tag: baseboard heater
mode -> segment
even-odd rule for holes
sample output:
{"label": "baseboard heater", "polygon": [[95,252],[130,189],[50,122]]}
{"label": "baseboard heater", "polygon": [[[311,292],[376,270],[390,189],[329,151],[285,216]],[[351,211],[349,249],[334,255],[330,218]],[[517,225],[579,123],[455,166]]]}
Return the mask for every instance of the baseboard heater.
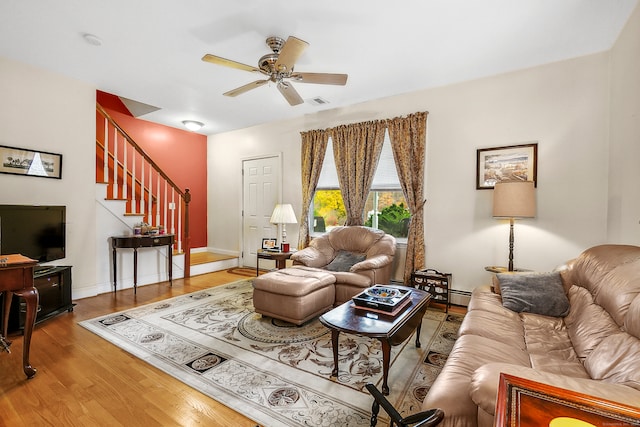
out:
{"label": "baseboard heater", "polygon": [[450,299],[451,304],[456,305],[467,307],[469,303],[471,296],[471,291],[466,291],[451,289],[450,292]]}

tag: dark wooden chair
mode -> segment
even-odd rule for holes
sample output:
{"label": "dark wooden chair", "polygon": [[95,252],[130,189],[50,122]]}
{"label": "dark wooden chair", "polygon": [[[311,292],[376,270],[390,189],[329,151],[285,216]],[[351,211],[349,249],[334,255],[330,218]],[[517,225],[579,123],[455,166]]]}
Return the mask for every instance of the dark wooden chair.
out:
{"label": "dark wooden chair", "polygon": [[436,426],[441,422],[444,417],[444,412],[438,408],[410,415],[404,418],[399,413],[377,388],[373,384],[369,383],[366,387],[370,394],[375,398],[372,406],[371,427],[375,427],[377,423],[377,418],[380,407],[381,406],[391,419],[389,427],[397,426],[400,427],[429,427]]}

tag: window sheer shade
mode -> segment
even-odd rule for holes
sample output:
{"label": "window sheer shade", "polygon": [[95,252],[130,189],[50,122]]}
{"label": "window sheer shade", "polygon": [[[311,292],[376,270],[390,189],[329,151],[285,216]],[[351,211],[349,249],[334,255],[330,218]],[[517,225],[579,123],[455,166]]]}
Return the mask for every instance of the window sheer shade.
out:
{"label": "window sheer shade", "polygon": [[[400,190],[401,188],[394,160],[390,141],[387,133],[385,131],[385,138],[373,181],[371,191],[387,191]],[[324,190],[340,190],[333,152],[332,140],[329,138],[321,173],[318,182],[317,189]]]}

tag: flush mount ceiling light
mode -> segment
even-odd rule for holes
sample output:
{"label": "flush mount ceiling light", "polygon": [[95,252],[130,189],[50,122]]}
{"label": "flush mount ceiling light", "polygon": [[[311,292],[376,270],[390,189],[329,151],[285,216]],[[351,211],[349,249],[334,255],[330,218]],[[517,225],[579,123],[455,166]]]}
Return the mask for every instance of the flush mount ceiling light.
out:
{"label": "flush mount ceiling light", "polygon": [[186,120],[182,121],[183,125],[189,130],[194,132],[199,130],[205,125],[202,123],[197,121],[189,120]]}
{"label": "flush mount ceiling light", "polygon": [[101,46],[102,44],[102,40],[98,37],[95,35],[87,33],[86,33],[82,35],[83,39],[89,44],[93,45],[94,46]]}

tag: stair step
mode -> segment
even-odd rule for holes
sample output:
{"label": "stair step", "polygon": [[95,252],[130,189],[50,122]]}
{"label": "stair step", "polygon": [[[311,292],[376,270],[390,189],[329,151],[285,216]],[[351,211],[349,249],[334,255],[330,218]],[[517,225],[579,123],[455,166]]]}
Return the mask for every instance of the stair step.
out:
{"label": "stair step", "polygon": [[237,258],[237,256],[216,253],[210,252],[193,252],[190,257],[190,264],[195,265],[213,262],[226,260],[233,259]]}

